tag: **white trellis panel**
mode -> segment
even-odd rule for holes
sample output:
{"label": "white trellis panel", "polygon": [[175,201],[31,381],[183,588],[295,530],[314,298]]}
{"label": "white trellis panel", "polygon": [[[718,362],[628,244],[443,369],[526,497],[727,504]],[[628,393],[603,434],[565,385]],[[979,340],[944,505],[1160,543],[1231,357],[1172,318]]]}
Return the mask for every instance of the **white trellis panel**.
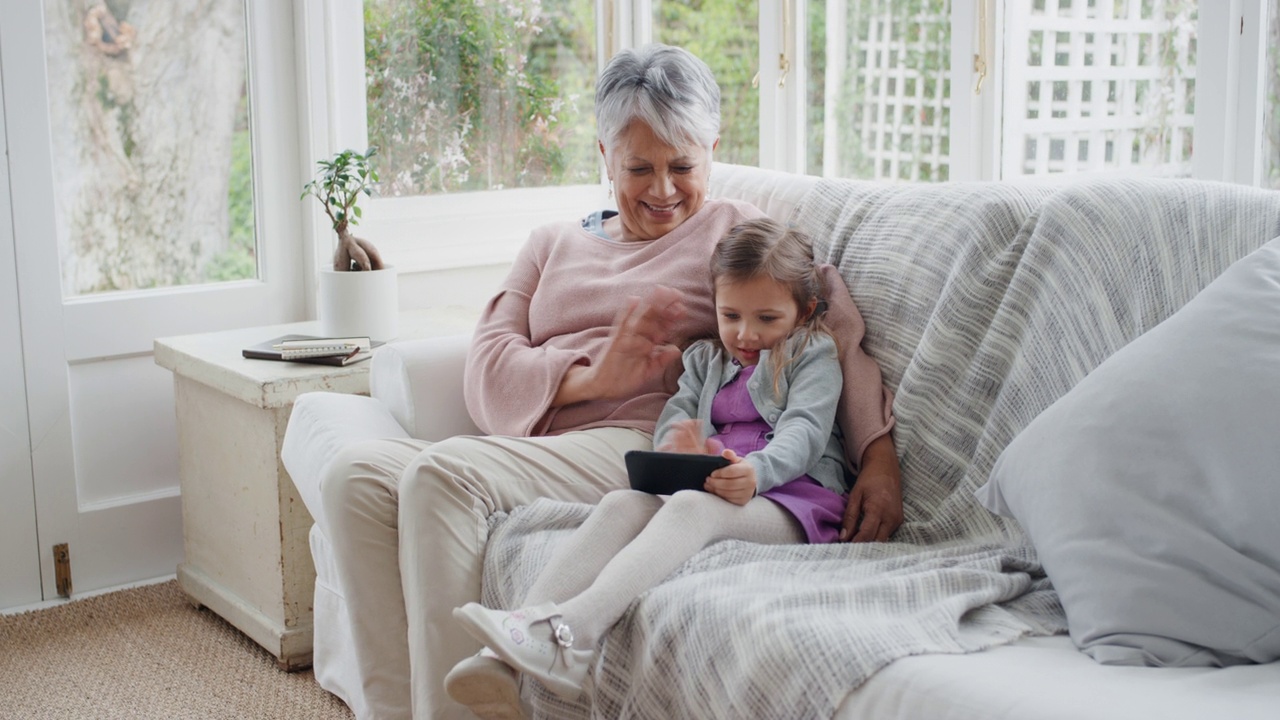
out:
{"label": "white trellis panel", "polygon": [[[1195,86],[1195,40],[1198,0],[1003,0],[1004,65],[994,74],[1003,81],[1001,177],[1096,171],[1139,171],[1145,174],[1190,176],[1192,168]],[[897,180],[946,180],[950,174],[950,0],[825,0],[827,22],[840,26],[827,32],[827,71],[824,114],[823,174]]]}
{"label": "white trellis panel", "polygon": [[900,9],[905,3],[893,0],[827,0],[827,21],[839,23],[839,30],[827,34],[828,72],[838,72],[838,80],[827,78],[824,131],[824,174],[879,179],[916,180],[947,180],[949,173],[949,100],[950,0],[926,3],[926,11],[909,15]]}
{"label": "white trellis panel", "polygon": [[1088,171],[1141,169],[1146,174],[1190,176],[1194,117],[1196,0],[1010,0],[1005,4],[1006,54],[1002,149],[1002,177]]}

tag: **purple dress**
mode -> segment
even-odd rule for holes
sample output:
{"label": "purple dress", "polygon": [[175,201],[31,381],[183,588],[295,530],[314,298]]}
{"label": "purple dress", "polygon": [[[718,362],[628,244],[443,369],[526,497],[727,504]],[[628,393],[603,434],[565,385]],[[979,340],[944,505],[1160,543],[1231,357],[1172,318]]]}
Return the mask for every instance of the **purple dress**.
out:
{"label": "purple dress", "polygon": [[[718,432],[712,437],[740,456],[763,449],[768,443],[767,435],[773,430],[762,417],[750,398],[747,383],[756,368],[752,365],[743,367],[736,377],[717,392],[712,404],[710,420]],[[780,505],[795,517],[801,525],[809,543],[828,543],[837,541],[848,496],[835,493],[805,474],[786,483],[759,494]]]}

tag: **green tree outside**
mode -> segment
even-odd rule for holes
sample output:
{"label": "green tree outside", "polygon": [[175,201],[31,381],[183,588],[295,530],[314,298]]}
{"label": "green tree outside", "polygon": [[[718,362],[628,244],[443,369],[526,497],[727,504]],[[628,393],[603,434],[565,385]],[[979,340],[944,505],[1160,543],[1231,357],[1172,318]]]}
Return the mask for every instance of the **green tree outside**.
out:
{"label": "green tree outside", "polygon": [[[594,4],[589,0],[507,0],[478,3],[474,0],[366,0],[364,18],[370,144],[381,148],[377,161],[384,196],[594,183],[600,174],[593,109],[596,68]],[[752,87],[758,47],[755,3],[750,0],[698,0],[655,3],[655,39],[684,47],[708,62],[722,89],[722,140],[716,159],[743,164],[758,164],[758,94]]]}
{"label": "green tree outside", "polygon": [[210,282],[230,281],[256,278],[257,273],[255,219],[253,202],[252,146],[248,120],[247,98],[242,95],[237,112],[237,121],[232,141],[231,167],[228,192],[229,230],[228,247],[211,258],[204,269],[204,280]]}
{"label": "green tree outside", "polygon": [[759,93],[752,83],[758,71],[759,39],[758,7],[755,0],[691,0],[684,2],[669,0],[655,0],[653,26],[654,40],[687,49],[708,64],[721,90],[721,138],[715,157],[717,161],[754,166],[759,164]]}
{"label": "green tree outside", "polygon": [[593,5],[589,0],[569,0],[477,2],[473,0],[369,0],[364,7],[369,140],[381,150],[377,160],[382,195],[406,195],[595,182],[598,176],[591,109],[595,70]]}

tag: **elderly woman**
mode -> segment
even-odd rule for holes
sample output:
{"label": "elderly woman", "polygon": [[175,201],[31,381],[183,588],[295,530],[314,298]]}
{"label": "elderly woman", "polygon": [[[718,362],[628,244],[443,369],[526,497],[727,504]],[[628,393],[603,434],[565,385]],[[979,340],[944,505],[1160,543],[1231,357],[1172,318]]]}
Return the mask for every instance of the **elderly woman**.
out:
{"label": "elderly woman", "polygon": [[[651,449],[654,424],[679,375],[680,346],[716,328],[707,269],[712,246],[734,225],[762,214],[749,204],[705,197],[719,128],[719,91],[707,65],[682,49],[653,45],[616,55],[597,82],[597,136],[619,210],[535,230],[478,323],[466,369],[466,401],[475,422],[491,435],[453,438],[435,444],[413,440],[376,441],[345,451],[323,480],[323,504],[354,635],[355,651],[371,714],[379,718],[470,717],[470,712],[445,693],[444,674],[481,647],[451,618],[451,609],[479,599],[488,515],[543,498],[592,503],[627,483],[623,455],[631,449]],[[877,366],[859,349],[863,326],[843,284],[833,270],[825,275],[833,296],[829,318],[841,342],[846,385],[841,422],[851,463],[860,471],[847,509],[842,540],[886,540],[903,518],[897,460],[888,432],[893,422]],[[491,711],[495,716],[518,711],[514,679]],[[487,657],[470,660],[484,673]]]}

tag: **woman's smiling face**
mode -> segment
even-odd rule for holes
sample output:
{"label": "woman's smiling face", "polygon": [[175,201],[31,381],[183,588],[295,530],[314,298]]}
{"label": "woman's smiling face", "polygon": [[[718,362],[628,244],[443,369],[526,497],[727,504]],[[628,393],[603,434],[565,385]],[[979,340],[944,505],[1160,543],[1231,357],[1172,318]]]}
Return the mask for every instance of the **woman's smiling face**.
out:
{"label": "woman's smiling face", "polygon": [[611,234],[625,241],[650,241],[669,233],[698,211],[705,203],[711,159],[709,150],[696,144],[672,146],[659,139],[645,122],[634,120],[623,133],[615,146],[605,153],[608,175],[613,184],[619,212],[620,233],[606,225]]}

